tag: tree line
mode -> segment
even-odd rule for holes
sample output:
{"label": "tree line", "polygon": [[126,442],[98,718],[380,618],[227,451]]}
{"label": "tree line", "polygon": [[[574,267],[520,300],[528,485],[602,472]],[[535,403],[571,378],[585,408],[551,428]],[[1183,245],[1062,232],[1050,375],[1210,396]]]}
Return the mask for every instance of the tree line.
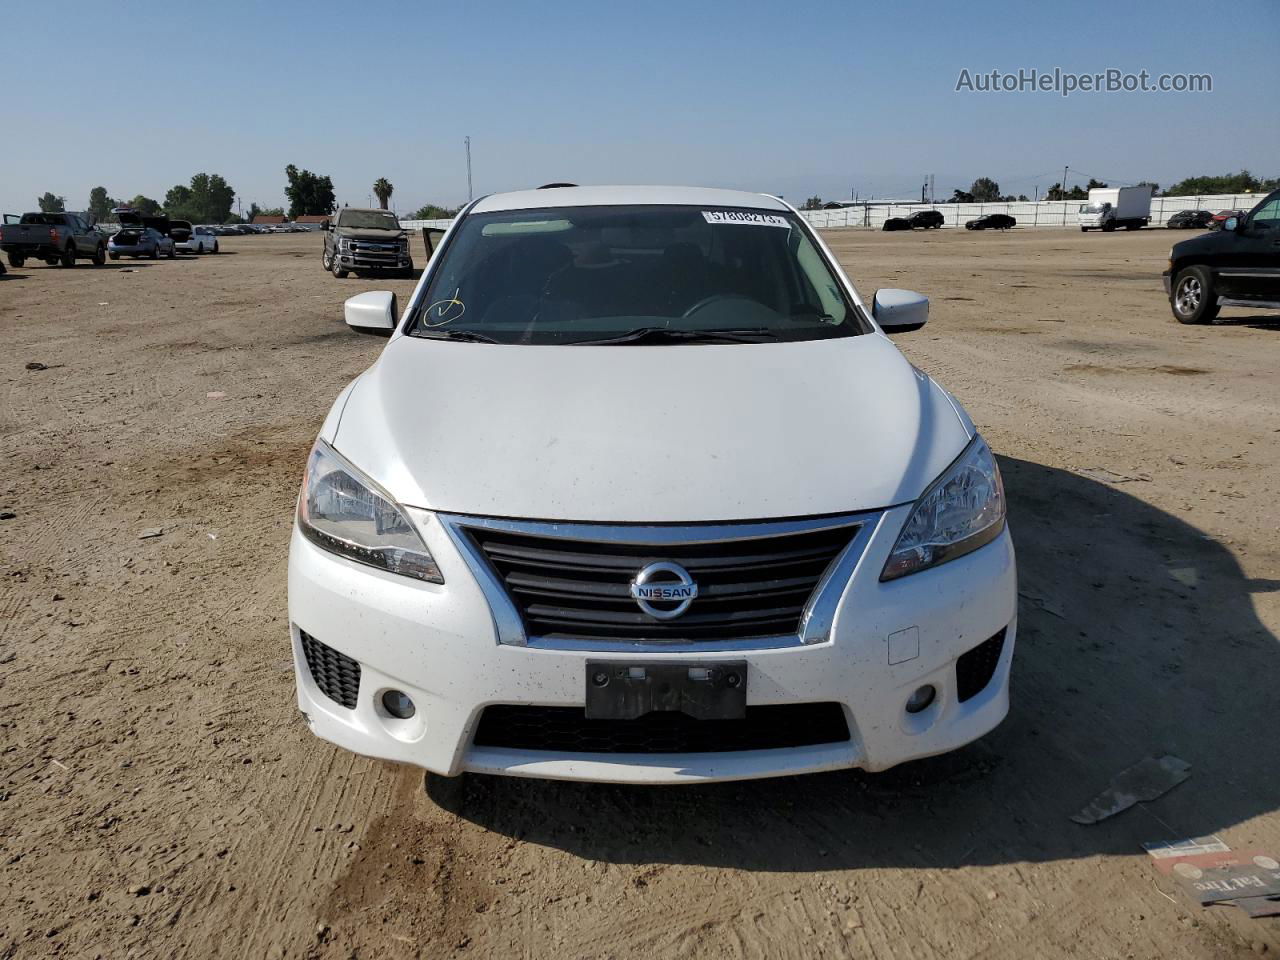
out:
{"label": "tree line", "polygon": [[[116,220],[113,210],[118,207],[129,207],[144,216],[164,215],[172,219],[215,224],[251,221],[257,216],[287,216],[291,221],[306,215],[331,215],[338,209],[331,176],[317,174],[290,164],[285,169],[287,183],[284,189],[289,207],[263,208],[252,202],[244,218],[232,212],[236,194],[230,184],[219,174],[197,173],[185,184],[177,184],[168,190],[162,202],[139,193],[130,200],[112,198],[104,185],[91,188],[86,210],[96,222],[112,222]],[[453,217],[458,210],[427,203],[412,215],[412,219],[441,219]],[[47,191],[36,200],[41,212],[65,212],[66,198]],[[395,187],[384,177],[379,177],[371,186],[381,208],[386,210]]]}

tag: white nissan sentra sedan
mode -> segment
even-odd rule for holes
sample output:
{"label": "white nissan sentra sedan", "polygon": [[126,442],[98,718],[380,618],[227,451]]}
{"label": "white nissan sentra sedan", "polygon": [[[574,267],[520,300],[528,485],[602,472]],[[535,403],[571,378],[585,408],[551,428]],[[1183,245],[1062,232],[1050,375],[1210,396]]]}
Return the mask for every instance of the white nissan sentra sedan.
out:
{"label": "white nissan sentra sedan", "polygon": [[366,292],[345,302],[350,327],[389,338],[377,361],[338,396],[308,459],[289,556],[289,613],[299,704],[315,734],[357,753],[412,764],[448,777],[466,772],[635,783],[733,780],[854,767],[875,770],[957,748],[987,733],[1005,717],[1016,626],[1015,564],[1000,473],[990,450],[956,399],[906,360],[886,335],[921,327],[929,301],[907,290],[880,290],[867,307],[819,237],[789,205],[774,197],[713,189],[561,186],[485,197],[465,208],[442,239],[403,314],[391,292]]}

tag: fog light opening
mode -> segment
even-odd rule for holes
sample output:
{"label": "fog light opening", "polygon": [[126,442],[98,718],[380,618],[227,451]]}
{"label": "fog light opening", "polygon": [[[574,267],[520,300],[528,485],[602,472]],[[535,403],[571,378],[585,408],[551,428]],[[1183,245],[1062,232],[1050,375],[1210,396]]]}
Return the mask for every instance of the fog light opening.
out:
{"label": "fog light opening", "polygon": [[384,709],[392,716],[398,719],[406,720],[412,718],[416,712],[416,708],[410,697],[401,691],[392,689],[383,693],[381,699]]}
{"label": "fog light opening", "polygon": [[936,691],[932,685],[926,684],[916,689],[908,699],[905,708],[908,714],[916,714],[925,710],[935,701]]}

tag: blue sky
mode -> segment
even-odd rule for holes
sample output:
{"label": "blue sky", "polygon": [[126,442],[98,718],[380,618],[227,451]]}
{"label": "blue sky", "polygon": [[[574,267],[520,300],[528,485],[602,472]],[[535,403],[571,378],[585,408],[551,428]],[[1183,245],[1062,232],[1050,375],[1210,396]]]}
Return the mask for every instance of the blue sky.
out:
{"label": "blue sky", "polygon": [[[332,3],[315,0],[166,4],[125,2],[64,3],[54,21],[41,4],[7,4],[3,17],[5,75],[34,81],[7,86],[0,160],[0,210],[20,213],[48,189],[82,210],[91,186],[102,183],[114,197],[155,196],[200,171],[221,173],[247,204],[283,204],[284,167],[290,163],[332,176],[341,202],[364,205],[375,177],[395,183],[394,205],[403,212],[428,201],[455,204],[468,195],[462,137],[472,136],[476,195],[551,181],[706,184],[780,192],[796,202],[811,194],[916,197],[925,174],[935,173],[940,197],[984,174],[1010,193],[1028,193],[1059,180],[1063,166],[1120,183],[1240,170],[1280,176],[1280,0],[1151,0],[1147,2],[803,2],[493,3]],[[1105,70],[1212,73],[1213,93],[986,94],[954,92],[959,72],[1055,68],[1082,73]]]}

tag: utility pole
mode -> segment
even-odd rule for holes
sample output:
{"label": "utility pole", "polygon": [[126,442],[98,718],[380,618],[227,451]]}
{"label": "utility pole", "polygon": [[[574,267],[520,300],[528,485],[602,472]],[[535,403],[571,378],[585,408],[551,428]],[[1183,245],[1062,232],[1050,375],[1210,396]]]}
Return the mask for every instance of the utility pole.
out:
{"label": "utility pole", "polygon": [[468,189],[468,201],[473,201],[472,167],[471,154],[471,139],[469,135],[464,138],[466,154]]}
{"label": "utility pole", "polygon": [[1061,199],[1065,201],[1067,198],[1067,178],[1069,166],[1064,166],[1064,175],[1062,181],[1062,194]]}

